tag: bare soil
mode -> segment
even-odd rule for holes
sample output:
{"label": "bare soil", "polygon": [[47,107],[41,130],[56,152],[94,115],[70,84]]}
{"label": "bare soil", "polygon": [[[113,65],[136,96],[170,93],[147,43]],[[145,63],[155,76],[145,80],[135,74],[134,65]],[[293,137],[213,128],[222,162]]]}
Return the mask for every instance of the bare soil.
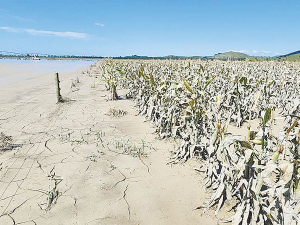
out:
{"label": "bare soil", "polygon": [[[13,137],[13,143],[23,146],[0,153],[0,224],[143,224],[217,224],[223,212],[216,217],[212,209],[205,213],[195,209],[210,198],[204,189],[203,175],[195,170],[200,164],[193,159],[184,164],[168,165],[171,150],[178,144],[173,140],[158,140],[153,126],[137,113],[132,100],[125,99],[125,90],[117,91],[122,99],[108,102],[109,94],[102,83],[94,84],[100,79],[78,72],[61,74],[61,90],[66,102],[57,104],[54,80],[54,74],[49,74],[42,77],[26,79],[17,83],[1,86],[0,132]],[[123,110],[124,114],[117,116],[110,113],[112,109]]]}

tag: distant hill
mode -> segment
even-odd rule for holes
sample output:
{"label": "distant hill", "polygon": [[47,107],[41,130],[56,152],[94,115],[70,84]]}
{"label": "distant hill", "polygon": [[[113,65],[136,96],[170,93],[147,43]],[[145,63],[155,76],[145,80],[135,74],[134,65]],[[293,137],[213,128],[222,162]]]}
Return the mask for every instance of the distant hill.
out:
{"label": "distant hill", "polygon": [[280,60],[295,61],[300,61],[300,50],[293,52],[285,55],[279,56],[276,58]]}
{"label": "distant hill", "polygon": [[[218,53],[212,56],[179,56],[175,55],[159,56],[141,56],[137,55],[125,56],[111,57],[117,59],[160,59],[192,59],[215,60],[240,60],[242,61],[247,59],[256,61],[265,60],[281,60],[300,61],[300,49],[299,51],[293,52],[285,55],[272,57],[264,56],[250,56],[244,53],[231,51],[222,53]],[[80,58],[97,59],[106,58],[101,56],[93,56],[87,55],[89,56],[73,55],[54,55],[35,53],[20,53],[5,51],[0,51],[0,58],[29,58],[33,56],[37,56],[41,58],[48,59],[55,59],[59,58],[76,59]]]}
{"label": "distant hill", "polygon": [[248,58],[252,58],[251,57],[244,53],[238,52],[230,51],[228,52],[215,54],[213,58],[215,59],[224,60],[230,60],[228,59],[235,60],[244,60]]}
{"label": "distant hill", "polygon": [[300,54],[300,50],[297,51],[284,55],[287,56]]}
{"label": "distant hill", "polygon": [[6,58],[29,59],[32,57],[36,57],[34,56],[44,59],[98,59],[105,58],[101,56],[87,55],[88,56],[82,55],[55,55],[36,53],[20,53],[5,51],[0,51],[0,59],[2,58]]}
{"label": "distant hill", "polygon": [[125,56],[111,57],[114,59],[142,59],[140,60],[145,59],[201,59],[205,57],[200,56],[178,56],[174,55],[162,56],[145,56],[133,55],[131,56]]}
{"label": "distant hill", "polygon": [[221,60],[244,60],[248,58],[251,59],[255,58],[243,53],[230,51],[231,52],[220,53],[216,54],[213,56],[179,56],[175,55],[161,56],[152,57],[146,56],[137,56],[139,55],[126,56],[112,57],[118,59],[197,59],[212,60],[216,59]]}

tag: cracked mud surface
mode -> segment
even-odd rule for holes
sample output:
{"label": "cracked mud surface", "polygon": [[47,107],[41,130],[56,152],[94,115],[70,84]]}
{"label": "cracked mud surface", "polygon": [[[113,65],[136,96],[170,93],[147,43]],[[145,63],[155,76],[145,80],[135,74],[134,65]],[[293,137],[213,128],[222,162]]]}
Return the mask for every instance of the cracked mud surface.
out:
{"label": "cracked mud surface", "polygon": [[[204,191],[202,178],[193,168],[199,166],[192,159],[185,164],[167,165],[170,152],[174,147],[175,143],[170,140],[158,140],[150,123],[144,121],[143,116],[137,116],[133,100],[106,101],[109,94],[101,83],[92,88],[92,84],[100,79],[79,72],[61,74],[62,96],[71,100],[64,103],[56,104],[55,88],[52,75],[45,76],[30,86],[20,83],[7,85],[2,88],[4,94],[0,97],[2,108],[0,112],[0,131],[13,137],[16,144],[23,144],[20,148],[0,153],[0,224],[217,224],[219,219],[214,216],[214,211],[209,211],[204,214],[201,210],[193,210],[203,204],[208,198]],[[111,107],[123,110],[128,113],[119,117],[114,117],[107,115]],[[80,81],[74,92],[70,81],[78,76]],[[126,93],[122,89],[119,93],[121,97]]]}

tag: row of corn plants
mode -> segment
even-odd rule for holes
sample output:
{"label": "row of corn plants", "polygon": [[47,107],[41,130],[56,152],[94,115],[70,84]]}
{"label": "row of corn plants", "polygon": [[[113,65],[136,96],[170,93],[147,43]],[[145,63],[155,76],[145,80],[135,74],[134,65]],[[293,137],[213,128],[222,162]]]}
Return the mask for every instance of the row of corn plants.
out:
{"label": "row of corn plants", "polygon": [[[110,87],[112,80],[116,86],[129,89],[128,96],[133,97],[140,114],[145,116],[156,125],[157,133],[160,138],[174,137],[183,141],[174,152],[171,163],[187,160],[192,157],[197,157],[205,163],[206,187],[212,190],[211,199],[205,204],[206,209],[215,206],[217,213],[225,202],[230,201],[234,198],[236,203],[233,207],[235,214],[231,219],[233,224],[298,224],[300,210],[299,157],[298,148],[300,141],[300,132],[298,122],[300,118],[300,65],[296,63],[280,62],[248,62],[185,60],[109,60],[100,61],[96,68]],[[252,120],[259,120],[259,126],[253,130],[249,126],[246,138],[229,132],[228,126],[240,127]],[[280,128],[281,132],[275,135],[273,131],[276,121],[273,114],[279,110],[280,116],[285,118],[286,125]],[[113,95],[117,91],[111,87]]]}

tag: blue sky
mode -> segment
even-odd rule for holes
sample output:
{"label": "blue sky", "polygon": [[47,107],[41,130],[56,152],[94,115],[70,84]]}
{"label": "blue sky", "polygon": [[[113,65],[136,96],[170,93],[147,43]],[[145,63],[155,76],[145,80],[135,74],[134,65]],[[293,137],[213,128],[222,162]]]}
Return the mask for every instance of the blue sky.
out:
{"label": "blue sky", "polygon": [[10,51],[24,53],[39,53],[56,54],[116,56],[135,55],[161,56],[168,55],[210,55],[231,50],[244,52],[250,55],[273,55],[289,53],[300,49],[300,0],[187,0],[183,1],[171,0],[85,0],[0,0],[0,51]]}

